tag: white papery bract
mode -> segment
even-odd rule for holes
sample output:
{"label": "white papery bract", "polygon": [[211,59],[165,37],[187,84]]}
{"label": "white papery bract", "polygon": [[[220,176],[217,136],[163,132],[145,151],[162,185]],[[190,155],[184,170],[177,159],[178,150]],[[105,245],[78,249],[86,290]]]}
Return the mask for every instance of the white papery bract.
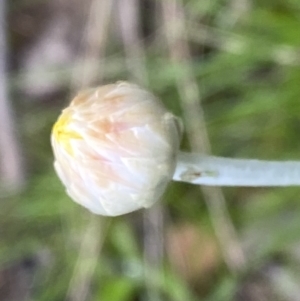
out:
{"label": "white papery bract", "polygon": [[64,185],[69,196],[76,202],[87,208],[93,213],[111,216],[121,215],[145,207],[149,207],[160,198],[173,175],[176,162],[176,155],[179,147],[180,137],[180,124],[178,119],[166,110],[163,106],[152,94],[133,84],[125,82],[116,83],[84,91],[77,95],[67,108],[63,110],[53,128],[51,138],[55,159],[55,168],[58,175]]}

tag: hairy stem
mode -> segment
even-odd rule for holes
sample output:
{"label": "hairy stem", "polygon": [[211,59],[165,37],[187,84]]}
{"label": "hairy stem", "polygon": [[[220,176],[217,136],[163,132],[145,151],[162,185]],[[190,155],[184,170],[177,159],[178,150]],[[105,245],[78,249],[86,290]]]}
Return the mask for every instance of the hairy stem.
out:
{"label": "hairy stem", "polygon": [[300,162],[294,161],[281,162],[275,161],[267,161],[248,159],[233,159],[181,152],[179,152],[178,161],[174,175],[172,180],[202,185],[215,186],[251,186],[255,187],[264,186],[293,186],[300,185]]}

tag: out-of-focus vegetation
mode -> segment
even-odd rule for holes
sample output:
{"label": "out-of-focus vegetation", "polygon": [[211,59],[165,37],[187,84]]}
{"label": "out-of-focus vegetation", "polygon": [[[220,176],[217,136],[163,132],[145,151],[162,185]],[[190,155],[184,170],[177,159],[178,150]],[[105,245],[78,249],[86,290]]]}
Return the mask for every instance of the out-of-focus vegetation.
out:
{"label": "out-of-focus vegetation", "polygon": [[[223,156],[286,160],[299,159],[300,101],[300,2],[296,0],[210,0],[162,1],[40,0],[7,1],[8,71],[6,75],[23,166],[26,176],[26,187],[21,193],[6,195],[1,193],[0,244],[0,300],[9,301],[33,300],[39,301],[84,300],[118,301],[155,300],[187,301],[192,300],[219,301],[276,300],[297,301],[300,297],[300,188],[225,188],[215,194],[219,201],[215,202],[197,187],[173,182],[162,199],[163,223],[154,223],[164,238],[154,231],[153,248],[165,251],[155,259],[151,258],[151,251],[143,241],[149,231],[143,211],[111,219],[92,216],[68,198],[52,167],[53,160],[49,138],[52,124],[73,94],[82,87],[124,79],[141,82],[159,96],[169,109],[193,126],[195,116],[189,116],[189,104],[185,98],[191,94],[192,107],[203,110],[206,129],[198,130],[207,130],[213,154]],[[183,149],[190,149],[190,137],[186,134],[183,138]],[[219,203],[224,195],[226,206]],[[216,208],[208,206],[211,199]]]}

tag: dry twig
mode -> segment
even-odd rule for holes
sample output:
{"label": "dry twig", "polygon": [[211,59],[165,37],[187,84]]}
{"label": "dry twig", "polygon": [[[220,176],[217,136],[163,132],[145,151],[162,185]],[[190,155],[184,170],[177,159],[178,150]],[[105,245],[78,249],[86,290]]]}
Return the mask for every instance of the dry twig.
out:
{"label": "dry twig", "polygon": [[[124,45],[128,71],[134,81],[144,86],[148,86],[148,80],[146,68],[145,50],[140,35],[140,31],[139,29],[141,25],[139,4],[138,0],[119,0],[119,13],[122,37]],[[152,207],[145,211],[143,216],[144,228],[144,259],[145,265],[144,269],[145,277],[145,286],[147,287],[148,295],[148,299],[155,301],[159,300],[159,292],[156,285],[153,271],[159,268],[162,264],[164,249],[164,222],[163,207],[159,202]]]}
{"label": "dry twig", "polygon": [[[200,104],[200,93],[190,64],[191,58],[188,44],[186,39],[185,18],[184,10],[181,1],[161,0],[164,22],[164,28],[169,50],[171,60],[174,65],[179,66],[184,72],[184,77],[177,78],[177,87],[182,103],[186,123],[186,128],[193,152],[210,153],[210,145],[204,119],[204,114]],[[212,221],[222,249],[226,263],[232,271],[237,271],[244,267],[245,261],[245,256],[236,234],[235,229],[228,213],[225,200],[221,190],[219,188],[203,187],[201,188],[211,215]]]}
{"label": "dry twig", "polygon": [[6,0],[0,0],[0,129],[1,127],[0,136],[1,170],[1,179],[2,183],[1,187],[4,195],[8,193],[18,193],[24,185],[25,179],[24,167],[23,167],[20,148],[15,130],[15,122],[8,93],[7,84],[7,71],[6,67],[7,57],[6,24]]}
{"label": "dry twig", "polygon": [[[108,28],[113,2],[113,0],[102,1],[100,0],[93,0],[92,4],[90,8],[89,19],[87,23],[84,39],[85,52],[80,59],[81,63],[75,71],[72,86],[74,90],[85,88],[93,84],[95,80],[100,81],[103,79],[104,53],[107,41],[107,36]],[[90,215],[88,223],[85,226],[80,240],[81,242],[77,261],[72,278],[69,285],[67,296],[69,301],[83,301],[88,299],[91,284],[102,246],[105,224],[105,220],[98,216]]]}

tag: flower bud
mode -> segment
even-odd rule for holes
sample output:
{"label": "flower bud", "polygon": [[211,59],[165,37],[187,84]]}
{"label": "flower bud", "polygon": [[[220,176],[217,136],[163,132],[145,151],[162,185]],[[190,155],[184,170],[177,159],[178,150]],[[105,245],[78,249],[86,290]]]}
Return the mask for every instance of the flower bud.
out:
{"label": "flower bud", "polygon": [[181,134],[179,120],[165,109],[161,103],[152,94],[133,84],[125,82],[116,83],[80,92],[73,100],[67,108],[63,110],[52,130],[51,140],[55,158],[54,166],[59,177],[63,183],[69,196],[76,202],[87,208],[92,212],[97,214],[113,216],[124,214],[145,207],[149,207],[161,197],[174,172]]}

